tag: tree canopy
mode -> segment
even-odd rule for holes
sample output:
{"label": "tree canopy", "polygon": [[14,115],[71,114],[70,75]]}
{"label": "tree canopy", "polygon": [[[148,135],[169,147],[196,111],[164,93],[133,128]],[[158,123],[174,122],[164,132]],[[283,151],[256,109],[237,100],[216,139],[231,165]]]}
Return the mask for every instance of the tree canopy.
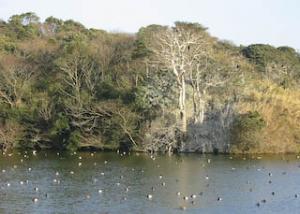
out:
{"label": "tree canopy", "polygon": [[[150,150],[157,148],[178,149],[185,140],[179,133],[188,132],[191,125],[204,124],[210,112],[227,103],[251,99],[245,95],[246,86],[262,79],[269,81],[277,87],[284,90],[299,90],[300,64],[300,55],[293,48],[284,46],[276,48],[270,45],[256,44],[245,47],[238,47],[228,42],[212,37],[202,25],[197,23],[176,22],[173,26],[150,25],[141,28],[137,34],[112,33],[96,29],[88,29],[80,23],[73,20],[62,20],[49,16],[44,22],[33,12],[10,16],[8,22],[0,20],[0,144],[2,148],[40,148],[73,149],[83,148],[114,149],[120,148]],[[237,124],[244,124],[245,115],[252,115],[252,113],[237,115],[238,123],[234,123],[235,131],[244,130]]]}

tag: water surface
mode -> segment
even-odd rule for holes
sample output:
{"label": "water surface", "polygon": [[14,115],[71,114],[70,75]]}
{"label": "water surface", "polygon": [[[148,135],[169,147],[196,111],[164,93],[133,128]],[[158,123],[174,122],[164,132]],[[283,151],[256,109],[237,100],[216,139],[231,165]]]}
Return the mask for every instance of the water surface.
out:
{"label": "water surface", "polygon": [[[153,157],[145,154],[134,154],[122,156],[115,153],[93,153],[85,152],[73,154],[68,153],[62,154],[54,152],[39,152],[35,155],[15,152],[9,155],[0,155],[0,213],[186,213],[299,213],[300,207],[300,161],[295,155],[285,156],[239,157],[204,155],[194,154],[190,155],[158,156]],[[147,198],[148,193],[152,195],[152,199]],[[33,202],[33,198],[37,198],[38,202]],[[186,195],[189,200],[183,200]],[[197,198],[190,198],[194,194]],[[180,191],[180,196],[176,193]]]}

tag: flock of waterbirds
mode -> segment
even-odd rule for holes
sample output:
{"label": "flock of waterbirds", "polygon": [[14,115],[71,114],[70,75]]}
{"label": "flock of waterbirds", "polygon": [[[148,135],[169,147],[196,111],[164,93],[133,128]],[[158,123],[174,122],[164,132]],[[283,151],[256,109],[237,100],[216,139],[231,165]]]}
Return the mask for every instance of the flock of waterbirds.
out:
{"label": "flock of waterbirds", "polygon": [[[178,208],[182,210],[186,210],[189,206],[193,206],[198,202],[197,199],[205,195],[204,191],[188,194],[178,191],[173,193],[182,200],[182,205]],[[32,151],[26,151],[17,153],[17,155],[21,157],[20,160],[20,164],[24,163],[31,156],[38,156],[38,151],[34,150]],[[4,185],[0,186],[0,194],[2,189],[9,188],[13,185],[20,185],[22,186],[30,184],[30,180],[24,179],[26,180],[22,180],[17,184],[8,182]],[[149,192],[145,192],[145,198],[152,201],[155,197],[156,187],[152,186]],[[61,181],[63,178],[57,170],[53,176],[52,184],[60,185]],[[83,164],[83,157],[75,151],[70,154],[73,156],[78,156],[78,161],[77,165],[79,171]],[[40,200],[47,200],[48,196],[48,192],[44,192],[42,198],[38,197],[32,197],[32,203],[38,204]],[[157,185],[167,188],[168,185],[166,181],[164,181],[164,175],[162,174],[158,176],[157,181],[159,182]],[[263,198],[258,200],[255,206],[259,207],[268,202],[266,199]],[[123,156],[134,155],[129,153],[116,151],[118,155]],[[268,172],[266,176],[270,177],[268,183],[272,185],[272,172]],[[3,152],[2,155],[4,157],[10,157],[14,155],[14,153],[9,153]],[[117,187],[121,185],[122,179],[127,175],[122,175],[119,177],[120,181],[116,183]],[[215,199],[216,201],[221,203],[224,197],[217,195]],[[156,155],[148,154],[152,161],[156,161]],[[91,198],[93,195],[88,193],[84,195],[87,200]],[[39,192],[41,191],[37,185],[33,189],[34,192]],[[124,190],[125,193],[131,191],[131,187],[127,186]],[[70,170],[69,173],[71,176],[76,175],[76,171]],[[293,197],[296,199],[300,198],[300,194],[294,193]],[[106,190],[99,188],[97,193],[101,194]],[[14,164],[12,167],[14,170],[18,170],[18,165]],[[32,167],[28,167],[27,171],[30,173],[34,170]],[[2,169],[1,172],[2,174],[6,173],[8,169]],[[277,193],[273,191],[269,194],[274,197]],[[262,157],[258,156],[252,157],[252,159],[261,159]],[[211,164],[212,160],[208,158],[207,161],[206,159],[207,164]],[[107,165],[110,161],[106,160],[101,164]],[[90,156],[93,157],[97,152],[90,152]],[[207,175],[205,175],[205,179],[209,181],[210,177]],[[100,172],[101,176],[105,176],[105,172]],[[238,170],[232,166],[231,170],[233,171]],[[122,200],[126,201],[128,197],[123,197]],[[56,155],[61,156],[61,152],[57,152]],[[253,188],[249,188],[249,192],[253,192]],[[287,172],[282,172],[282,175],[287,175]],[[228,159],[233,159],[233,157],[229,155]],[[243,160],[245,160],[249,157],[243,157]],[[94,162],[95,167],[99,163]],[[261,171],[261,168],[257,168],[257,171]],[[210,184],[207,181],[207,188]],[[139,156],[139,153],[135,153],[135,155]],[[297,156],[297,159],[300,159],[300,156]],[[247,184],[250,184],[250,181],[247,181]],[[97,179],[93,178],[96,183]],[[132,172],[136,169],[132,168]],[[158,163],[157,167],[160,167]],[[44,155],[47,156],[47,153]],[[298,167],[300,168],[300,164]],[[226,201],[225,197],[224,201]],[[1,173],[0,178],[1,180]]]}

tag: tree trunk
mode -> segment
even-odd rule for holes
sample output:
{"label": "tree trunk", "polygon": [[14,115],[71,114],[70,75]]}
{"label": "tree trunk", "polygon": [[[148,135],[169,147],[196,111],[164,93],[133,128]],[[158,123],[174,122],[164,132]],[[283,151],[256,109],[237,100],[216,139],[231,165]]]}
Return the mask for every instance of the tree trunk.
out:
{"label": "tree trunk", "polygon": [[137,73],[135,76],[135,87],[138,87],[138,83],[139,77]]}
{"label": "tree trunk", "polygon": [[192,85],[193,93],[193,111],[194,123],[195,125],[198,121],[198,115],[197,117],[198,113],[198,104],[197,100],[198,102],[197,96],[197,92],[195,86],[196,85]]}
{"label": "tree trunk", "polygon": [[200,97],[199,102],[199,119],[198,121],[200,124],[203,123],[204,119],[205,109],[205,100]]}
{"label": "tree trunk", "polygon": [[187,131],[186,111],[185,102],[186,96],[185,79],[184,75],[182,75],[180,79],[181,84],[179,88],[180,91],[179,96],[179,105],[180,111],[181,127],[181,131],[182,133],[186,133]]}
{"label": "tree trunk", "polygon": [[205,103],[206,105],[205,96],[205,91],[201,93],[200,91],[196,89],[197,88],[193,86],[193,104],[194,122],[195,124],[198,123],[202,124],[205,118]]}

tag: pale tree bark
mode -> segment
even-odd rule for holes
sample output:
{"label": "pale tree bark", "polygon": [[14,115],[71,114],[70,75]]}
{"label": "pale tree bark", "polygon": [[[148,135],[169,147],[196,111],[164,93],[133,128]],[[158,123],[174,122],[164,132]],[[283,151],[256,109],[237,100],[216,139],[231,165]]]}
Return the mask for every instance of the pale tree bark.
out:
{"label": "pale tree bark", "polygon": [[[60,68],[63,74],[62,78],[65,83],[67,87],[61,88],[61,92],[68,98],[69,102],[66,102],[66,113],[72,118],[71,122],[73,126],[77,127],[84,132],[90,132],[97,127],[97,124],[100,118],[104,116],[110,116],[107,112],[102,109],[94,107],[93,104],[94,97],[95,95],[96,85],[99,80],[101,75],[99,70],[95,68],[94,63],[89,59],[80,55],[75,54],[68,57],[66,61],[60,63]],[[88,97],[82,97],[83,92],[88,92]]]}
{"label": "pale tree bark", "polygon": [[181,125],[181,131],[184,133],[186,133],[187,129],[187,125],[186,110],[186,103],[185,105],[186,97],[186,91],[185,78],[183,74],[180,79],[179,92],[179,107],[180,111]]}
{"label": "pale tree bark", "polygon": [[62,89],[63,93],[73,99],[77,107],[83,106],[83,101],[81,95],[83,88],[87,89],[89,93],[90,99],[95,95],[96,85],[100,78],[100,71],[96,69],[94,62],[85,57],[76,54],[68,57],[66,61],[60,63],[60,68],[63,73],[63,80],[66,84],[70,90]]}
{"label": "pale tree bark", "polygon": [[41,106],[40,104],[39,112],[38,112],[40,117],[44,119],[42,120],[49,121],[52,117],[53,109],[53,105],[50,101],[49,103],[49,99],[44,99],[47,97],[46,92],[43,97],[44,97],[41,101]]}
{"label": "pale tree bark", "polygon": [[15,65],[11,65],[8,69],[0,69],[0,100],[5,103],[9,105],[11,107],[19,107],[22,103],[22,97],[23,99],[26,92],[26,87],[29,86],[31,77],[33,76],[33,71],[31,71],[24,66],[23,67]]}
{"label": "pale tree bark", "polygon": [[228,81],[228,77],[230,72],[232,72],[228,70],[233,70],[233,68],[219,66],[217,62],[211,61],[214,57],[213,56],[213,51],[210,47],[206,51],[206,55],[201,57],[197,59],[197,63],[195,63],[194,67],[189,74],[189,80],[191,84],[193,93],[193,101],[194,119],[194,123],[203,123],[205,119],[205,115],[207,103],[209,96],[208,92],[210,88],[219,87],[224,85]]}
{"label": "pale tree bark", "polygon": [[126,118],[122,112],[121,110],[117,110],[117,111],[113,113],[117,114],[121,119],[121,123],[120,121],[119,125],[123,131],[127,136],[131,142],[134,146],[137,146],[137,144],[134,139],[132,135],[131,131],[129,127],[128,122]]}
{"label": "pale tree bark", "polygon": [[70,56],[66,61],[60,64],[60,68],[64,75],[63,80],[70,89],[71,93],[67,90],[63,89],[61,91],[66,95],[73,99],[74,99],[76,105],[80,106],[82,105],[81,100],[81,96],[80,91],[83,81],[82,76],[83,78],[83,72],[81,72],[79,67],[80,65],[80,56],[74,55],[75,56]]}
{"label": "pale tree bark", "polygon": [[178,91],[178,103],[180,115],[180,131],[185,134],[187,130],[186,103],[186,76],[194,69],[197,62],[198,58],[206,54],[206,50],[207,40],[206,42],[207,34],[203,30],[196,26],[182,23],[178,23],[175,27],[171,28],[164,28],[159,32],[154,32],[152,40],[147,46],[153,54],[152,63],[160,64],[160,70],[172,71],[177,81]]}
{"label": "pale tree bark", "polygon": [[[206,103],[206,88],[204,85],[208,84],[207,83],[205,79],[204,82],[202,77],[203,73],[208,72],[207,69],[207,60],[206,60],[204,68],[201,68],[201,63],[196,64],[196,68],[192,69],[190,73],[189,72],[189,77],[190,83],[192,87],[193,103],[193,117],[194,123],[203,123],[204,119]],[[201,62],[203,61],[202,59]]]}

